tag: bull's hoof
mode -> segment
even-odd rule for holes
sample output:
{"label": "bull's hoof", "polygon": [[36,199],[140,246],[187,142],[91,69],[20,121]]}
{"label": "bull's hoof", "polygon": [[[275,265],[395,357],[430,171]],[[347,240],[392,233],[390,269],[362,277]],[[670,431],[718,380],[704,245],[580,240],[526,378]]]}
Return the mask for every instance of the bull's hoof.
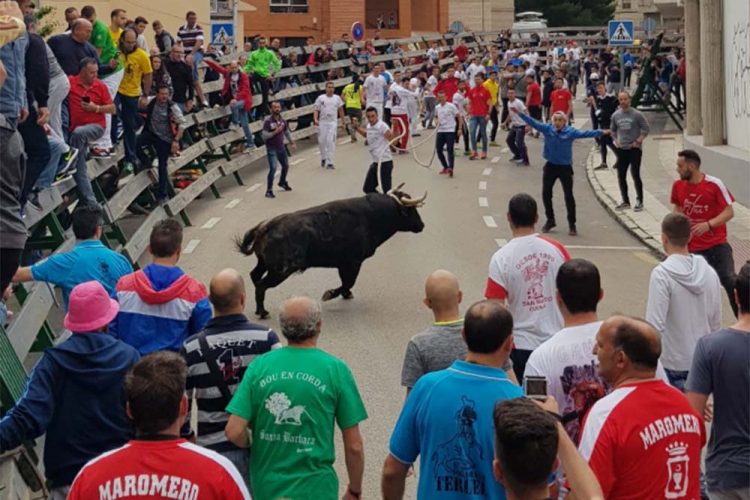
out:
{"label": "bull's hoof", "polygon": [[336,289],[330,289],[332,290],[327,290],[323,295],[321,300],[324,301],[329,301],[339,296],[340,292]]}
{"label": "bull's hoof", "polygon": [[269,312],[265,310],[258,310],[254,313],[258,316],[259,319],[267,319],[269,316]]}
{"label": "bull's hoof", "polygon": [[352,292],[350,291],[346,291],[341,293],[342,299],[349,300],[354,298]]}

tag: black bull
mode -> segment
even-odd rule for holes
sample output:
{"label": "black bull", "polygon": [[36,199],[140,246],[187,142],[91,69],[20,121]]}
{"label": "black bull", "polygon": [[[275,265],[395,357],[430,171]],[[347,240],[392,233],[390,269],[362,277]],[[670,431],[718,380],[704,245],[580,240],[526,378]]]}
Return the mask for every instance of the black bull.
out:
{"label": "black bull", "polygon": [[334,201],[318,206],[279,216],[264,222],[249,230],[237,244],[239,251],[246,255],[256,254],[257,264],[250,274],[255,287],[256,313],[260,318],[268,318],[268,312],[264,307],[265,291],[281,283],[295,272],[301,272],[311,267],[337,268],[341,281],[341,287],[326,291],[321,300],[327,301],[340,296],[348,300],[353,297],[351,290],[354,285],[364,260],[372,256],[380,245],[386,241],[398,231],[420,232],[425,228],[417,209],[423,204],[426,194],[420,199],[412,200],[398,189],[390,194],[371,194],[361,197]]}

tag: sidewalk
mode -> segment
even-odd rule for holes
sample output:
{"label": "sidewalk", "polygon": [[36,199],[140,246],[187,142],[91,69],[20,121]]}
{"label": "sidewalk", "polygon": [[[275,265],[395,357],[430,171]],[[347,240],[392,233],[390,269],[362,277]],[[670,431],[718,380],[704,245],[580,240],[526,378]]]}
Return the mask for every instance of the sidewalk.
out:
{"label": "sidewalk", "polygon": [[[632,209],[616,212],[615,207],[621,200],[616,171],[611,167],[616,163],[613,152],[608,152],[609,170],[593,170],[601,161],[598,145],[593,148],[587,159],[586,166],[587,177],[599,201],[616,220],[657,255],[664,257],[661,241],[661,220],[671,210],[670,197],[672,184],[678,177],[676,171],[677,152],[683,149],[682,135],[666,129],[664,132],[649,136],[644,143],[644,151],[641,172],[644,188],[644,211],[635,213]],[[746,261],[750,260],[750,210],[736,201],[733,206],[735,216],[728,224],[728,240],[733,249],[736,269],[740,268]],[[628,172],[629,197],[634,201],[635,195],[632,179]],[[701,169],[710,175],[711,165],[703,165]],[[727,185],[728,190],[732,191],[732,185]]]}

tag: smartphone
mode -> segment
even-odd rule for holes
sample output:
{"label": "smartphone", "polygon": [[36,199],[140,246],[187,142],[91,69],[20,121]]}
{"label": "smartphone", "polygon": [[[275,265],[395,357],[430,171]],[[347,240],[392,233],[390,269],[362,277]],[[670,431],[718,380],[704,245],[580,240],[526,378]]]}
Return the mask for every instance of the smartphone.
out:
{"label": "smartphone", "polygon": [[86,95],[85,94],[82,98],[82,102],[89,103],[90,103],[90,96]]}
{"label": "smartphone", "polygon": [[547,396],[547,381],[545,377],[533,376],[525,376],[523,382],[523,389],[526,396],[531,399],[545,400]]}

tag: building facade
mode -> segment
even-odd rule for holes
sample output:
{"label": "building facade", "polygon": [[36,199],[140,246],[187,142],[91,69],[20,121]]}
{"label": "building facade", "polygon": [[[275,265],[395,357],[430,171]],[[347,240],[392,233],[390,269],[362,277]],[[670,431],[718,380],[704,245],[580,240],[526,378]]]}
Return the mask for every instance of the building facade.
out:
{"label": "building facade", "polygon": [[636,27],[643,27],[644,20],[649,19],[653,20],[657,29],[663,28],[672,31],[682,31],[684,12],[683,0],[617,0],[614,18],[620,20],[629,20],[633,21]]}

